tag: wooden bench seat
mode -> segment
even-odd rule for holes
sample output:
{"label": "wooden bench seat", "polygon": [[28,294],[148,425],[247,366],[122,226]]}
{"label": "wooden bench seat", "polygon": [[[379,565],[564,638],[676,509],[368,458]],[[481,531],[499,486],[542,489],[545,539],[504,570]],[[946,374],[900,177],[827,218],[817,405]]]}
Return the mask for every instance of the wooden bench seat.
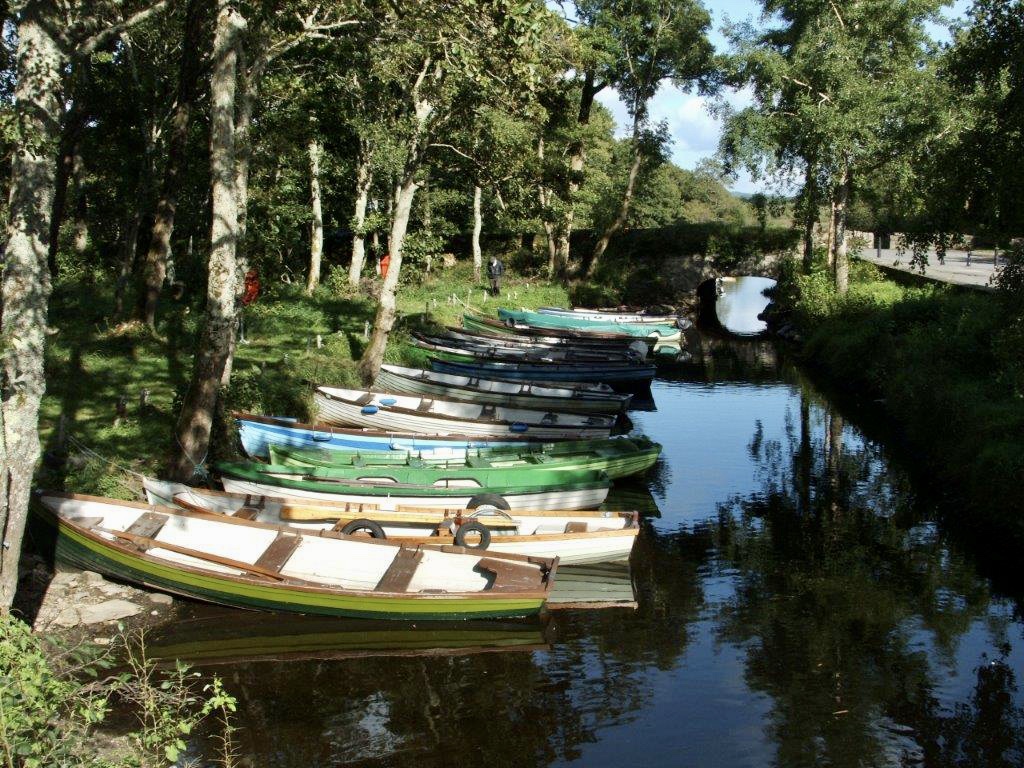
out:
{"label": "wooden bench seat", "polygon": [[[134,521],[124,532],[139,537],[147,539],[155,539],[168,520],[167,515],[154,512],[146,512]],[[140,551],[144,551],[151,547],[141,544],[135,544],[136,548]]]}
{"label": "wooden bench seat", "polygon": [[279,573],[302,541],[302,537],[291,534],[279,533],[267,548],[254,563],[257,567]]}
{"label": "wooden bench seat", "polygon": [[423,552],[417,549],[401,548],[398,553],[376,586],[374,591],[387,592],[406,592],[419,564],[423,558]]}

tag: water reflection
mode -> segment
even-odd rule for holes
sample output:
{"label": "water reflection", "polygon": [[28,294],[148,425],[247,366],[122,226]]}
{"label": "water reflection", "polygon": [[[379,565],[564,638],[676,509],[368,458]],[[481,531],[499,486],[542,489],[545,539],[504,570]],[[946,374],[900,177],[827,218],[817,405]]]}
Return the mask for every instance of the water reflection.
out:
{"label": "water reflection", "polygon": [[776,281],[768,278],[747,276],[739,277],[724,277],[719,279],[719,294],[715,308],[719,323],[728,331],[739,336],[754,336],[763,334],[768,325],[757,317],[767,307],[769,300],[763,293],[774,286]]}
{"label": "water reflection", "polygon": [[240,696],[243,751],[254,765],[597,765],[618,766],[639,761],[646,766],[1011,765],[1024,763],[1024,702],[1016,677],[1024,666],[1021,618],[947,541],[905,474],[891,465],[884,447],[868,439],[765,345],[714,342],[698,358],[708,366],[652,388],[658,411],[632,413],[637,429],[664,444],[664,457],[645,484],[618,484],[608,501],[645,511],[644,527],[631,563],[640,607],[635,611],[553,613],[545,635],[550,648],[517,653],[236,663],[228,668],[227,685]]}

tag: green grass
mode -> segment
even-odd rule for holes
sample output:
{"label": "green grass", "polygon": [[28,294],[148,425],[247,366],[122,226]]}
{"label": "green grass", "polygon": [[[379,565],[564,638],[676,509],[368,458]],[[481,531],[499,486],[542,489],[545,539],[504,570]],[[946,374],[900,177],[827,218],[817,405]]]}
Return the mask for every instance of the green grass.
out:
{"label": "green grass", "polygon": [[[114,326],[109,321],[114,296],[110,286],[78,283],[57,285],[51,302],[50,325],[57,332],[49,338],[46,360],[47,391],[40,415],[40,431],[47,457],[36,481],[42,486],[130,499],[138,493],[139,481],[126,471],[159,475],[171,450],[178,405],[189,383],[195,335],[202,313],[201,304],[187,306],[164,298],[156,334],[138,325]],[[311,382],[358,387],[356,363],[365,346],[364,327],[374,319],[375,301],[359,292],[335,292],[325,285],[309,298],[297,286],[271,286],[245,313],[246,344],[238,344],[230,387],[222,394],[223,413],[238,410],[309,418]],[[546,304],[565,305],[568,300],[565,287],[507,274],[501,298],[486,296],[482,285],[473,282],[471,265],[463,263],[402,285],[399,294],[399,317],[385,356],[388,361],[425,366],[427,355],[407,342],[411,329],[458,323],[466,309],[494,316],[499,306],[535,308]],[[220,418],[208,460],[235,456],[236,444],[229,420]],[[56,430],[63,414],[68,441],[69,461],[61,462]],[[127,400],[127,414],[115,424],[119,398]],[[149,389],[149,405],[140,413],[139,398],[143,389]]]}
{"label": "green grass", "polygon": [[928,477],[928,486],[950,501],[949,508],[957,510],[957,523],[976,526],[975,532],[1018,545],[1024,542],[1024,401],[1019,372],[1020,361],[1024,358],[1018,299],[1009,294],[970,291],[938,283],[911,287],[886,280],[871,264],[856,263],[848,295],[836,296],[825,273],[787,275],[779,286],[778,301],[789,310],[805,338],[801,356],[835,386],[865,401],[876,401],[917,469]]}

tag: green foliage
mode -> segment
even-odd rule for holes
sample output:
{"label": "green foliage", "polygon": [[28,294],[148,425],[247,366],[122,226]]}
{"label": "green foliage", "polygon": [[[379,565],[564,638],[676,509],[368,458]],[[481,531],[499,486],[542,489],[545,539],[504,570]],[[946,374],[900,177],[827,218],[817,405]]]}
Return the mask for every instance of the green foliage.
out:
{"label": "green foliage", "polygon": [[789,313],[805,339],[802,356],[840,386],[866,399],[879,401],[919,465],[927,466],[967,505],[970,499],[986,499],[985,509],[1003,510],[999,519],[990,521],[1014,541],[1024,541],[1020,487],[1024,479],[1024,377],[1024,331],[1012,296],[962,290],[940,284],[904,285],[882,279],[874,268],[859,267],[852,271],[850,292],[843,296],[837,295],[820,264],[808,276],[789,269],[782,276],[775,300]]}
{"label": "green foliage", "polygon": [[[0,755],[5,765],[26,768],[66,767],[71,768],[144,768],[177,764],[199,724],[212,715],[219,719],[222,764],[230,764],[231,715],[238,705],[216,676],[197,691],[201,677],[179,661],[170,669],[159,668],[145,656],[144,634],[118,638],[126,658],[127,671],[114,675],[106,674],[113,666],[114,654],[88,644],[71,647],[32,632],[28,626],[9,615],[0,616]],[[126,706],[135,717],[139,727],[126,736],[131,749],[105,744],[100,730],[112,709]]]}
{"label": "green foliage", "polygon": [[112,764],[92,751],[89,739],[91,730],[104,719],[109,710],[109,692],[92,683],[107,663],[89,655],[86,649],[65,650],[32,633],[27,625],[6,614],[0,618],[0,745],[5,765],[32,768],[57,765],[78,766],[104,766]]}

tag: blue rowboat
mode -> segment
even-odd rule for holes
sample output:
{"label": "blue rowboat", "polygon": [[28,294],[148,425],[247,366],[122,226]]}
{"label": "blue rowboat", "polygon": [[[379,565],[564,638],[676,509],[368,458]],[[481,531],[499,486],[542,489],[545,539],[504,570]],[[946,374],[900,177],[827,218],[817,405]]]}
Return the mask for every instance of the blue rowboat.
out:
{"label": "blue rowboat", "polygon": [[532,363],[479,362],[471,363],[430,358],[432,370],[444,373],[483,378],[497,378],[530,381],[563,381],[596,382],[625,385],[649,384],[657,371],[655,365],[607,366],[592,364],[581,365]]}
{"label": "blue rowboat", "polygon": [[406,433],[391,433],[376,430],[305,424],[293,419],[266,417],[245,413],[235,413],[243,449],[251,457],[268,458],[270,445],[338,450],[386,451],[390,450],[433,451],[440,457],[447,451],[456,452],[471,448],[525,447],[546,441],[516,435],[515,439],[501,438],[491,439],[472,436],[450,435],[435,437]]}
{"label": "blue rowboat", "polygon": [[657,343],[661,343],[680,340],[682,336],[680,328],[675,325],[663,324],[634,324],[623,322],[604,322],[589,320],[585,317],[566,317],[524,310],[520,311],[499,309],[498,313],[499,319],[507,324],[521,324],[537,329],[569,329],[584,333],[591,332],[620,333],[639,338],[654,339]]}

